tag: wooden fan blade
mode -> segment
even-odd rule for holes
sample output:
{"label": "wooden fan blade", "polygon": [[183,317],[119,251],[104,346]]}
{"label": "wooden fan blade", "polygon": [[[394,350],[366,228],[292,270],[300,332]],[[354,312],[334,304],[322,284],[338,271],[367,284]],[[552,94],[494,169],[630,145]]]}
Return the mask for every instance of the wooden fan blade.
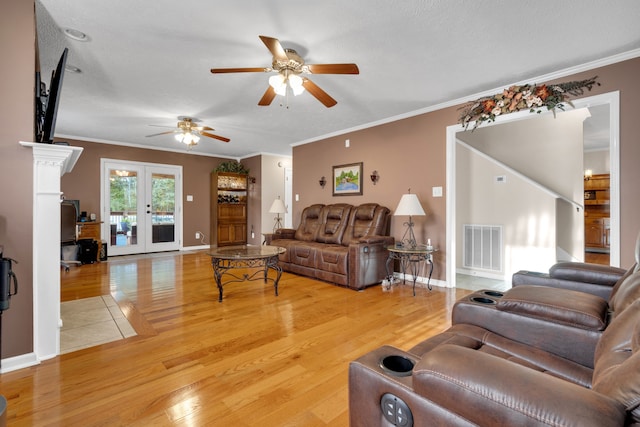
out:
{"label": "wooden fan blade", "polygon": [[278,39],[273,38],[261,35],[260,38],[272,54],[275,59],[282,61],[288,61],[288,57],[285,52]]}
{"label": "wooden fan blade", "polygon": [[145,136],[147,137],[152,137],[167,134],[172,134],[176,132],[175,130],[171,130],[173,131],[168,131],[154,134],[148,135]]}
{"label": "wooden fan blade", "polygon": [[357,64],[312,64],[306,65],[309,71],[314,74],[359,74],[359,70]]}
{"label": "wooden fan blade", "polygon": [[268,86],[268,87],[263,96],[260,100],[258,104],[260,106],[267,106],[271,104],[276,95],[274,88],[272,86]]}
{"label": "wooden fan blade", "polygon": [[213,134],[205,132],[200,132],[200,135],[211,138],[219,140],[225,142],[230,142],[230,139],[225,137],[220,136]]}
{"label": "wooden fan blade", "polygon": [[334,99],[318,86],[310,80],[305,78],[302,84],[305,89],[312,95],[316,98],[328,108],[329,108],[337,104],[337,101]]}
{"label": "wooden fan blade", "polygon": [[206,126],[200,126],[198,127],[194,127],[190,128],[193,130],[202,131],[212,131],[216,129]]}
{"label": "wooden fan blade", "polygon": [[267,72],[270,70],[268,69],[263,67],[259,68],[257,67],[253,67],[255,68],[213,68],[211,69],[211,73],[229,73],[250,72]]}

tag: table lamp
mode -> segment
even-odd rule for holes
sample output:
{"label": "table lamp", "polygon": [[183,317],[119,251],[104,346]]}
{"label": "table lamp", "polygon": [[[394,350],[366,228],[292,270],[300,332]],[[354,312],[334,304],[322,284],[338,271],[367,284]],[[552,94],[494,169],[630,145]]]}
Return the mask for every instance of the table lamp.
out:
{"label": "table lamp", "polygon": [[[409,188],[409,193],[403,195],[394,213],[394,216],[409,216],[409,220],[402,225],[408,226],[402,238],[402,244],[405,245],[405,241],[408,247],[415,248],[417,244],[413,229],[412,216],[423,216],[427,214],[424,211],[416,194],[411,194]],[[408,233],[408,239],[406,238]]]}
{"label": "table lamp", "polygon": [[278,198],[274,200],[268,213],[273,213],[277,214],[273,231],[275,233],[277,229],[282,228],[282,224],[280,214],[286,213],[287,209],[283,201],[282,201],[278,195]]}

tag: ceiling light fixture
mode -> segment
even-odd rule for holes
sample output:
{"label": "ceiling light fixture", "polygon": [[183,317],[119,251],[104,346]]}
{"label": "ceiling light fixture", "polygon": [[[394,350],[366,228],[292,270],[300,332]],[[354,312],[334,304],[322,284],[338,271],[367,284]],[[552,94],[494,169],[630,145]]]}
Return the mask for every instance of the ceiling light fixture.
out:
{"label": "ceiling light fixture", "polygon": [[62,31],[64,31],[65,35],[72,39],[83,42],[88,41],[88,36],[84,33],[78,30],[71,28],[66,28]]}
{"label": "ceiling light fixture", "polygon": [[81,73],[82,71],[80,68],[70,64],[66,64],[65,66],[65,70],[69,72],[76,73]]}
{"label": "ceiling light fixture", "polygon": [[286,96],[287,85],[291,88],[294,96],[298,96],[304,92],[303,80],[298,74],[292,73],[288,70],[284,70],[284,74],[280,73],[269,78],[269,84],[274,90],[277,95]]}
{"label": "ceiling light fixture", "polygon": [[178,141],[183,143],[190,147],[195,145],[199,142],[200,138],[197,134],[190,132],[192,131],[188,131],[183,133],[177,133],[174,138]]}

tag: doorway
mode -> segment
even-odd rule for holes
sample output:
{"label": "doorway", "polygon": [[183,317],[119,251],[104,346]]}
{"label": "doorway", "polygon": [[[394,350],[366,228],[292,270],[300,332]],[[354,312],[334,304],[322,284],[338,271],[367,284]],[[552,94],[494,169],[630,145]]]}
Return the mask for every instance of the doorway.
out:
{"label": "doorway", "polygon": [[[610,265],[619,267],[620,259],[620,233],[619,166],[619,91],[583,98],[572,101],[575,109],[592,107],[605,104],[609,106],[609,127],[608,131],[611,179],[610,202]],[[462,249],[457,242],[458,236],[461,232],[457,226],[456,197],[457,190],[456,175],[457,164],[456,151],[458,144],[456,134],[463,131],[459,124],[447,127],[447,201],[447,253],[452,255],[446,259],[447,282],[449,286],[455,287],[456,275],[459,266],[456,265],[458,252]],[[484,126],[491,126],[533,118],[540,115],[532,115],[527,110],[498,117],[495,122]],[[543,112],[542,114],[551,114],[551,112]],[[566,202],[567,207],[572,205]]]}
{"label": "doorway", "polygon": [[182,218],[181,194],[182,190],[182,167],[179,166],[101,159],[101,210],[105,219],[110,219],[102,224],[102,236],[107,236],[107,252],[109,256],[179,250],[181,242]]}

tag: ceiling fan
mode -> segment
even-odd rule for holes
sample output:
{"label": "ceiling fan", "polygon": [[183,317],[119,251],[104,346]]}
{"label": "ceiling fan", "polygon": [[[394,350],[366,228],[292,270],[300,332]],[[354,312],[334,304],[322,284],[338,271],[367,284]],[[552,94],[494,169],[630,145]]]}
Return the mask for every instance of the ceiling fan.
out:
{"label": "ceiling fan", "polygon": [[296,96],[302,93],[305,89],[328,108],[336,105],[337,101],[309,79],[300,75],[307,74],[359,74],[359,70],[356,64],[306,64],[303,58],[299,56],[295,50],[282,47],[278,39],[265,36],[259,36],[273,56],[272,66],[264,68],[211,68],[213,74],[221,73],[254,72],[277,72],[277,74],[269,78],[269,86],[257,105],[264,106],[270,105],[276,95],[286,95],[288,86]]}
{"label": "ceiling fan", "polygon": [[[169,131],[148,135],[147,137],[157,136],[167,134],[175,134],[175,139],[185,144],[189,147],[196,145],[200,139],[200,136],[216,139],[224,142],[228,142],[231,140],[228,138],[213,134],[206,131],[213,131],[213,128],[206,126],[196,126],[192,118],[188,117],[181,117],[179,120],[175,129]],[[158,126],[160,125],[149,125],[152,126]],[[164,127],[168,126],[160,126]]]}

